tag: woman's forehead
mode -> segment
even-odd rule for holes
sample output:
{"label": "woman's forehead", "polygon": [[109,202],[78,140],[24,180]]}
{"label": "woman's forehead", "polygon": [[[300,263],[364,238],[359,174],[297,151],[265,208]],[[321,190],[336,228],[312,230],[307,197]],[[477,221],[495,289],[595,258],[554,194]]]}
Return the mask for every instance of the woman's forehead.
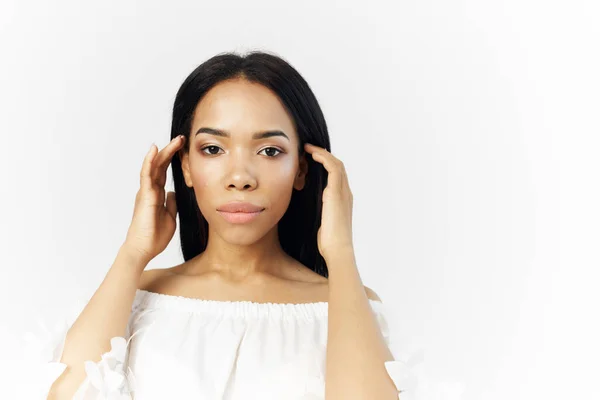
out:
{"label": "woman's forehead", "polygon": [[210,89],[197,106],[194,115],[192,130],[194,132],[201,127],[205,126],[230,132],[232,137],[237,134],[251,133],[262,130],[281,130],[289,136],[295,135],[293,122],[277,95],[269,89],[259,84],[246,81],[242,79],[222,82]]}

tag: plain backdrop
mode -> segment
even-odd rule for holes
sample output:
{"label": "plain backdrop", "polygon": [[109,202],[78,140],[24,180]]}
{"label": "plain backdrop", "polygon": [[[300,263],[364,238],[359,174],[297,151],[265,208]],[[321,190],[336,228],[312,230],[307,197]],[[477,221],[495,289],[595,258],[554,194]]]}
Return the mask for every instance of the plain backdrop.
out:
{"label": "plain backdrop", "polygon": [[[1,379],[8,381],[20,359],[19,340],[39,314],[50,324],[78,298],[92,296],[110,266],[129,226],[143,157],[153,141],[161,148],[168,143],[173,99],[182,81],[198,64],[223,51],[265,50],[279,54],[299,70],[314,91],[325,113],[332,141],[332,153],[345,163],[354,197],[354,236],[357,259],[364,284],[374,289],[388,307],[395,356],[412,364],[431,398],[482,400],[527,399],[600,399],[599,247],[600,241],[599,136],[600,79],[598,2],[522,0],[496,1],[259,1],[247,2],[135,1],[3,1],[0,10],[0,169],[2,176],[0,257]],[[166,268],[182,262],[177,232],[166,251],[152,261],[148,268]]]}

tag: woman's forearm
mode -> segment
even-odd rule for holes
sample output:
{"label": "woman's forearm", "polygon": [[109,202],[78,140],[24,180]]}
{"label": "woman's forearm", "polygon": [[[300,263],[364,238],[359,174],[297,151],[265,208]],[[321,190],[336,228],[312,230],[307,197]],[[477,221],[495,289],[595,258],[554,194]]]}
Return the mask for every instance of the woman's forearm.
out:
{"label": "woman's forearm", "polygon": [[114,262],[99,287],[68,331],[65,342],[61,362],[67,364],[66,370],[54,383],[49,393],[48,400],[56,400],[71,399],[85,378],[84,362],[88,360],[95,362],[100,361],[102,354],[111,350],[110,340],[114,337],[125,335],[132,305],[142,272],[149,262],[138,253],[124,245],[121,246]]}
{"label": "woman's forearm", "polygon": [[371,308],[367,295],[358,271],[353,250],[339,252],[333,257],[326,259],[329,270],[329,302],[328,335],[326,366],[326,399],[398,399],[398,394],[393,382],[385,369],[384,363],[395,359],[386,344]]}

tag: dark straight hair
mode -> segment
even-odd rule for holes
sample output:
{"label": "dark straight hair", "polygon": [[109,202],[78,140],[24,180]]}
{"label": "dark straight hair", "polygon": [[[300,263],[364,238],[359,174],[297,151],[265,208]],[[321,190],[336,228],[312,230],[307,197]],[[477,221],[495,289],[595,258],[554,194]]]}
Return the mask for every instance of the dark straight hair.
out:
{"label": "dark straight hair", "polygon": [[[286,253],[320,275],[328,278],[328,271],[325,261],[319,252],[317,242],[317,233],[321,223],[322,195],[327,183],[327,171],[304,150],[304,144],[308,142],[331,151],[327,125],[322,111],[314,94],[305,79],[287,62],[279,56],[260,51],[253,51],[243,55],[232,52],[218,54],[198,66],[183,82],[176,95],[173,108],[171,140],[182,133],[187,138],[183,151],[188,152],[193,118],[196,107],[207,92],[218,83],[230,79],[243,78],[250,82],[261,84],[275,93],[279,98],[292,118],[299,140],[298,152],[300,156],[307,155],[308,171],[304,188],[300,191],[293,189],[289,207],[278,224],[278,234],[281,246]],[[180,157],[175,156],[171,159],[171,163],[179,220],[180,238],[184,261],[188,260],[203,252],[206,248],[208,237],[208,224],[198,206],[193,189],[186,186],[183,176]]]}

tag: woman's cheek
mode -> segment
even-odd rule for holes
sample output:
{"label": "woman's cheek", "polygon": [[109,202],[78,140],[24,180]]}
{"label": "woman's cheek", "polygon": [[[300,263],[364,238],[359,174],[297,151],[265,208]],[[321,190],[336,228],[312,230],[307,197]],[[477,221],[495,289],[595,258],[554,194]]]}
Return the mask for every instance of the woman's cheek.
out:
{"label": "woman's cheek", "polygon": [[192,179],[195,187],[202,188],[209,186],[210,182],[210,178],[211,174],[206,171],[205,169],[192,173]]}
{"label": "woman's cheek", "polygon": [[210,179],[209,175],[205,173],[196,173],[192,174],[192,178],[196,200],[199,208],[204,217],[207,221],[211,221],[212,215],[211,211],[214,206],[210,200],[213,196],[209,193]]}
{"label": "woman's cheek", "polygon": [[294,174],[294,170],[292,167],[285,165],[274,167],[270,167],[264,171],[262,171],[259,180],[259,185],[262,181],[263,186],[268,188],[276,193],[286,190],[292,186],[293,186]]}
{"label": "woman's cheek", "polygon": [[286,181],[292,179],[294,175],[297,170],[297,167],[292,158],[288,157],[287,159],[279,161],[276,166],[272,166],[268,169],[270,174],[277,176],[277,179],[284,180]]}

